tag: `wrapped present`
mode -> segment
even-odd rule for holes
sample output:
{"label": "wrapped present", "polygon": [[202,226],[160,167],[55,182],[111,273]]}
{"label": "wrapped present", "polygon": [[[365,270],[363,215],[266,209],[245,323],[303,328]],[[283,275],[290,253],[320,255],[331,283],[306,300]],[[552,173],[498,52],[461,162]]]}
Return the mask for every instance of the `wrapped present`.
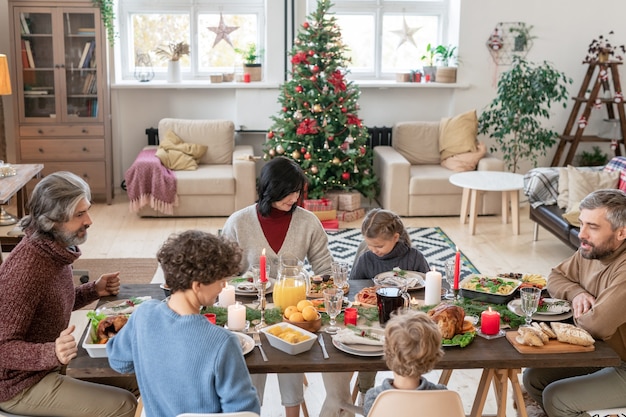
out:
{"label": "wrapped present", "polygon": [[338,210],[349,211],[355,210],[361,207],[361,194],[357,191],[329,191],[326,195],[329,200],[337,197],[337,203],[335,206]]}
{"label": "wrapped present", "polygon": [[339,223],[337,219],[332,219],[334,220],[325,220],[321,222],[324,229],[325,230],[335,231],[339,229]]}
{"label": "wrapped present", "polygon": [[338,210],[337,213],[337,220],[340,221],[346,222],[350,222],[363,218],[365,215],[365,209],[363,208],[357,208],[359,209],[348,211]]}
{"label": "wrapped present", "polygon": [[331,220],[335,220],[337,217],[337,211],[333,209],[334,210],[316,211],[312,211],[312,213],[316,215],[320,221]]}
{"label": "wrapped present", "polygon": [[324,198],[320,199],[305,199],[303,202],[303,208],[310,211],[325,211],[332,210],[336,207],[331,200]]}

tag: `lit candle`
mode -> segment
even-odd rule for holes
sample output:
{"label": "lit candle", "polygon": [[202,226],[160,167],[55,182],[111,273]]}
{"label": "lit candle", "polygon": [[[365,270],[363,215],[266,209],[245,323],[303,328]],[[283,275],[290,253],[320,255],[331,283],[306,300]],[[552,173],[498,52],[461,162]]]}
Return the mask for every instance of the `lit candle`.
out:
{"label": "lit candle", "polygon": [[433,267],[430,271],[426,273],[425,286],[425,305],[435,305],[440,303],[441,299],[441,293],[442,275]]}
{"label": "lit candle", "polygon": [[231,285],[226,285],[219,294],[218,299],[220,307],[224,307],[225,308],[235,304],[235,287]]}
{"label": "lit candle", "polygon": [[260,267],[260,281],[263,282],[267,282],[266,269],[266,261],[265,248],[264,248],[260,257],[260,263],[259,261]]}
{"label": "lit candle", "polygon": [[246,308],[238,300],[235,304],[228,306],[227,313],[227,324],[229,329],[236,331],[242,330],[245,328],[246,316]]}
{"label": "lit candle", "polygon": [[486,335],[495,335],[499,333],[500,329],[500,313],[496,311],[493,311],[490,306],[489,308],[481,313],[481,332]]}
{"label": "lit candle", "polygon": [[457,290],[459,289],[460,269],[461,265],[460,258],[460,252],[457,245],[456,250],[455,261],[454,280],[453,289]]}

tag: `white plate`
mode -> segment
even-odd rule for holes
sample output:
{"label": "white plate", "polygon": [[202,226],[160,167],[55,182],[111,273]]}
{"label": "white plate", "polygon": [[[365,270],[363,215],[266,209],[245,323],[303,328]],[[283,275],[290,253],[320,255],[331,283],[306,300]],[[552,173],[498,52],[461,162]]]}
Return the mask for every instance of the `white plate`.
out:
{"label": "white plate", "polygon": [[[376,285],[397,286],[401,286],[398,284],[403,277],[399,277],[397,271],[388,271],[376,275],[373,280]],[[409,290],[417,290],[425,287],[425,274],[420,272],[412,271],[404,271],[405,275],[404,277],[418,280],[416,284],[407,288]]]}
{"label": "white plate", "polygon": [[[324,303],[324,299],[316,299],[311,302],[313,302],[313,306],[320,312],[321,312],[325,313],[326,311],[325,307],[318,307]],[[352,307],[353,303],[349,301],[348,297],[344,297],[343,300],[342,307],[341,311],[343,311],[347,308],[348,308]]]}
{"label": "white plate", "polygon": [[232,332],[239,338],[243,354],[244,356],[253,350],[255,346],[254,340],[249,336],[243,333],[239,332]]}
{"label": "white plate", "polygon": [[[338,341],[333,337],[332,340],[334,346],[338,349],[346,353],[351,354],[358,356],[382,356],[384,352],[382,346],[369,345],[357,344],[345,344]],[[384,329],[369,327],[371,328],[362,328],[365,330],[369,330],[374,333],[384,336]]]}
{"label": "white plate", "polygon": [[[319,291],[320,292],[310,290],[307,294],[308,299],[309,298],[323,298],[323,292]],[[349,292],[350,285],[347,281],[346,283],[342,289],[345,295]],[[328,285],[325,287],[321,289],[333,287],[334,284],[329,280],[326,285]],[[311,285],[315,285],[313,284],[311,283]]]}
{"label": "white plate", "polygon": [[135,308],[143,302],[152,298],[149,296],[145,296],[143,297],[135,297],[132,302],[131,299],[124,299],[112,301],[99,306],[96,310],[97,313],[102,314],[108,315],[131,314],[135,309]]}
{"label": "white plate", "polygon": [[[247,281],[247,278],[237,277],[229,281],[229,284],[235,286],[235,295],[246,296],[255,296],[258,294],[258,290],[254,286],[252,282]],[[266,294],[272,293],[275,281],[276,280],[272,278],[268,278],[268,285],[266,288]]]}
{"label": "white plate", "polygon": [[[536,320],[545,321],[558,321],[565,320],[573,316],[572,309],[568,312],[559,314],[551,313],[537,313],[533,314],[532,318]],[[512,299],[507,305],[507,307],[510,311],[519,316],[524,317],[524,314],[521,309],[521,299]],[[555,300],[549,298],[546,300]]]}

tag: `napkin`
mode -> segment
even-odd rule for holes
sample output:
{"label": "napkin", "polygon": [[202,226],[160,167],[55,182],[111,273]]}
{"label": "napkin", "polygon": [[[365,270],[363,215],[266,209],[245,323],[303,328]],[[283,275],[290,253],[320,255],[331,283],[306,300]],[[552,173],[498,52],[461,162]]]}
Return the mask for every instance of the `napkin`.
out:
{"label": "napkin", "polygon": [[572,309],[567,301],[558,301],[556,302],[546,302],[546,307],[547,311],[551,313],[560,314],[568,312]]}
{"label": "napkin", "polygon": [[349,329],[342,329],[332,336],[333,339],[344,344],[359,344],[368,345],[383,346],[384,342],[384,336],[380,336],[380,340],[375,339],[367,337],[360,336],[356,334],[353,330]]}

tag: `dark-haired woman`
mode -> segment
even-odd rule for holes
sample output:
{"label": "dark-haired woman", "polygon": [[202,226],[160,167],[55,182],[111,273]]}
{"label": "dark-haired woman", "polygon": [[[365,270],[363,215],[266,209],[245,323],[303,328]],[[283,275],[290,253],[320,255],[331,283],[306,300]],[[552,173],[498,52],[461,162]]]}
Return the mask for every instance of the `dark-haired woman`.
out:
{"label": "dark-haired woman", "polygon": [[[318,218],[312,213],[297,205],[308,181],[300,166],[292,160],[284,157],[276,157],[263,166],[257,185],[258,203],[235,212],[227,219],[223,231],[225,236],[236,241],[244,252],[241,270],[246,271],[251,265],[258,263],[262,250],[265,249],[271,277],[277,277],[280,255],[291,254],[310,263],[315,274],[330,274],[332,257],[328,248],[328,238]],[[295,417],[299,415],[300,404],[304,401],[303,390],[303,374],[278,374],[278,381],[286,417]],[[351,415],[341,413],[337,398],[349,398],[349,381],[344,383],[345,378],[339,378],[331,374],[323,376],[328,394],[320,416],[328,416]],[[253,379],[262,400],[265,386],[265,375],[253,375]],[[334,386],[329,390],[329,383]]]}

